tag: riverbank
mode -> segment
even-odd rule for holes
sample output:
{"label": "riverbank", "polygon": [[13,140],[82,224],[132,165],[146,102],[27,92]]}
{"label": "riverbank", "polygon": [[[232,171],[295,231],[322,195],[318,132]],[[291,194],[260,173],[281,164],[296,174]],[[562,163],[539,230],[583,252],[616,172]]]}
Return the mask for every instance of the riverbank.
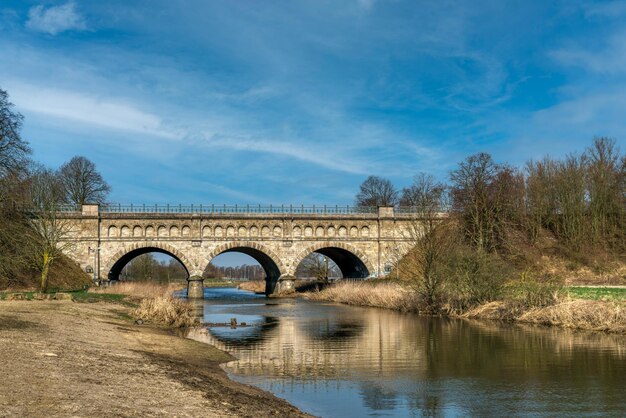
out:
{"label": "riverbank", "polygon": [[68,301],[1,301],[0,306],[0,356],[3,368],[3,377],[0,381],[0,416],[200,416],[233,417],[283,416],[303,417],[308,416],[286,402],[262,390],[231,381],[220,367],[220,363],[232,360],[230,355],[211,346],[173,335],[169,330],[143,325],[135,325],[129,315],[131,307],[112,303],[79,303]]}
{"label": "riverbank", "polygon": [[[478,305],[463,311],[454,310],[444,304],[438,311],[439,315],[457,317],[558,326],[566,328],[626,334],[626,289],[616,287],[613,292],[605,292],[609,297],[597,299],[598,292],[586,292],[578,288],[570,294],[566,293],[560,296],[551,304],[543,306],[530,306],[511,300],[494,301]],[[311,300],[342,303],[350,305],[376,307],[402,311],[427,313],[419,297],[410,287],[395,282],[382,281],[378,282],[342,282],[317,292],[305,293],[304,297]],[[592,296],[588,299],[580,297],[587,294]]]}
{"label": "riverbank", "polygon": [[[317,280],[296,279],[294,283],[295,291],[299,293],[313,291],[324,287],[325,283],[321,281]],[[252,280],[254,281],[241,282],[235,287],[240,290],[250,291],[259,294],[265,294],[266,287],[265,280]]]}

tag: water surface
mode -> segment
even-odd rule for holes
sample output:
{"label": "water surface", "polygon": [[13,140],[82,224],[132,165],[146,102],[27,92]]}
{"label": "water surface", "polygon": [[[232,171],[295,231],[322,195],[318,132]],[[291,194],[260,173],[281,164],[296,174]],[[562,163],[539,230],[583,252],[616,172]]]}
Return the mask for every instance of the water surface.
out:
{"label": "water surface", "polygon": [[197,305],[206,323],[223,323],[235,318],[248,326],[234,328],[219,326],[209,327],[208,332],[194,331],[189,337],[210,343],[233,354],[238,360],[226,364],[224,368],[233,379],[268,390],[303,410],[322,417],[340,417],[503,416],[626,416],[626,337],[556,329],[426,317],[377,309],[311,302],[299,299],[272,299],[233,289],[206,289],[206,299]]}

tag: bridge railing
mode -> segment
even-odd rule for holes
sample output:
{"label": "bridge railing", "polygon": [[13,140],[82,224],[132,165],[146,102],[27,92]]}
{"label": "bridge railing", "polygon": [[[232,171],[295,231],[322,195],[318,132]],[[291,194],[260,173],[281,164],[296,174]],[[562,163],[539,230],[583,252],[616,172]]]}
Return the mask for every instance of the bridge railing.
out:
{"label": "bridge railing", "polygon": [[[365,207],[345,205],[237,205],[193,204],[189,205],[177,204],[109,204],[99,205],[99,212],[104,213],[167,213],[192,214],[196,213],[205,214],[331,214],[375,214],[379,211],[377,207]],[[418,215],[423,212],[422,208],[407,206],[393,207],[394,215]],[[55,211],[67,213],[81,212],[81,206],[66,204],[56,206]],[[440,215],[444,216],[449,213],[451,207],[443,206],[433,211]],[[29,212],[37,212],[37,209],[27,208],[20,209]]]}
{"label": "bridge railing", "polygon": [[206,205],[201,204],[197,205],[171,205],[121,204],[106,204],[100,206],[100,212],[107,213],[194,213],[217,214],[370,214],[377,213],[377,207],[361,207],[346,205],[314,205],[310,206],[300,205],[216,205],[212,204]]}
{"label": "bridge railing", "polygon": [[[231,214],[375,214],[378,210],[377,206],[363,207],[346,205],[237,205],[193,204],[189,205],[177,204],[109,204],[99,205],[99,212],[104,213],[182,213]],[[420,214],[423,210],[417,207],[402,206],[393,208],[393,212],[398,215]],[[81,212],[81,206],[66,204],[55,207],[58,212]],[[446,215],[451,209],[445,206],[436,209],[435,212]],[[22,208],[27,211],[38,211],[34,209]]]}

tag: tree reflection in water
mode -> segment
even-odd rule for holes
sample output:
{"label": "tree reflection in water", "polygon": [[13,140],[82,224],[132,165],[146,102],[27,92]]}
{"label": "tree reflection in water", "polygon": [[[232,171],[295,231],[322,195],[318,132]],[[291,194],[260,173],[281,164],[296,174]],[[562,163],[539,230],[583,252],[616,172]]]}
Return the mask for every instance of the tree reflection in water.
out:
{"label": "tree reflection in water", "polygon": [[224,366],[237,379],[273,391],[298,406],[321,416],[367,416],[381,411],[396,416],[456,414],[489,415],[508,413],[552,415],[597,413],[618,416],[626,407],[622,396],[626,381],[626,340],[624,336],[569,331],[561,329],[532,327],[419,316],[377,309],[315,303],[299,300],[273,301],[268,305],[256,299],[243,304],[240,299],[230,305],[227,299],[205,303],[204,318],[210,317],[212,312],[234,316],[255,314],[263,319],[256,327],[233,330],[211,329],[209,333],[195,332],[192,337],[215,345],[233,354],[238,360]]}

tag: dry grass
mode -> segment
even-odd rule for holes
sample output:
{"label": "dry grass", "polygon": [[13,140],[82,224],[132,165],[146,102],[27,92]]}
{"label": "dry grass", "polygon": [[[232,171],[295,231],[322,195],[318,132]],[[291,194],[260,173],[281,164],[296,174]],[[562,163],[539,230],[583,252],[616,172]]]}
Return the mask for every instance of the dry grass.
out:
{"label": "dry grass", "polygon": [[347,281],[343,281],[322,290],[305,294],[306,298],[317,301],[326,301],[342,303],[352,305],[377,307],[405,311],[412,311],[417,310],[418,304],[418,296],[412,291],[397,283],[383,282],[372,283],[368,282]]}
{"label": "dry grass", "polygon": [[[575,329],[592,330],[626,334],[626,303],[621,301],[584,300],[566,298],[553,305],[544,307],[529,307],[517,301],[494,301],[477,306],[457,316],[468,318],[508,321],[557,326]],[[381,281],[367,282],[343,281],[319,291],[307,293],[303,296],[310,300],[342,303],[352,305],[378,307],[403,311],[421,311],[422,304],[417,294],[399,283]],[[447,312],[453,317],[452,311],[443,307],[442,312]]]}
{"label": "dry grass", "polygon": [[253,280],[255,281],[250,281],[244,282],[238,285],[237,288],[242,290],[251,291],[257,293],[264,293],[265,291],[266,284],[265,280]]}
{"label": "dry grass", "polygon": [[509,303],[502,301],[494,301],[492,302],[484,303],[465,312],[457,315],[466,318],[485,319],[503,321],[515,321],[524,311],[523,305]]}
{"label": "dry grass", "polygon": [[186,301],[168,296],[158,296],[154,298],[143,299],[138,307],[131,313],[135,317],[150,322],[161,325],[173,327],[185,327],[192,326],[198,323],[198,319],[193,314],[192,308]]}
{"label": "dry grass", "polygon": [[195,325],[198,321],[193,315],[192,309],[186,300],[177,299],[171,296],[173,292],[184,288],[184,284],[178,283],[122,282],[111,286],[89,289],[89,293],[112,294],[125,295],[138,301],[140,305],[130,313],[134,318],[141,319],[145,321],[164,326],[177,327],[183,327]]}
{"label": "dry grass", "polygon": [[88,292],[99,293],[106,293],[121,294],[133,297],[134,298],[154,298],[162,296],[169,296],[174,292],[183,288],[184,288],[184,284],[178,283],[171,283],[135,282],[120,282],[110,286],[95,288],[91,288]]}
{"label": "dry grass", "polygon": [[566,285],[626,285],[626,263],[622,260],[613,259],[607,255],[594,261],[595,269],[584,265],[580,266],[567,258],[543,255],[538,263],[541,268],[549,273],[563,277]]}
{"label": "dry grass", "polygon": [[468,311],[460,316],[468,318],[485,319],[504,321],[513,321],[527,323],[558,326],[566,328],[609,332],[616,333],[626,333],[626,306],[623,302],[611,301],[573,299],[567,298],[553,305],[544,307],[526,307],[516,303],[496,301],[483,304]]}
{"label": "dry grass", "polygon": [[555,325],[570,328],[612,332],[619,333],[626,333],[626,304],[618,302],[594,300],[583,300],[569,299],[549,307],[531,309],[519,316],[517,320],[521,322],[549,325]]}

